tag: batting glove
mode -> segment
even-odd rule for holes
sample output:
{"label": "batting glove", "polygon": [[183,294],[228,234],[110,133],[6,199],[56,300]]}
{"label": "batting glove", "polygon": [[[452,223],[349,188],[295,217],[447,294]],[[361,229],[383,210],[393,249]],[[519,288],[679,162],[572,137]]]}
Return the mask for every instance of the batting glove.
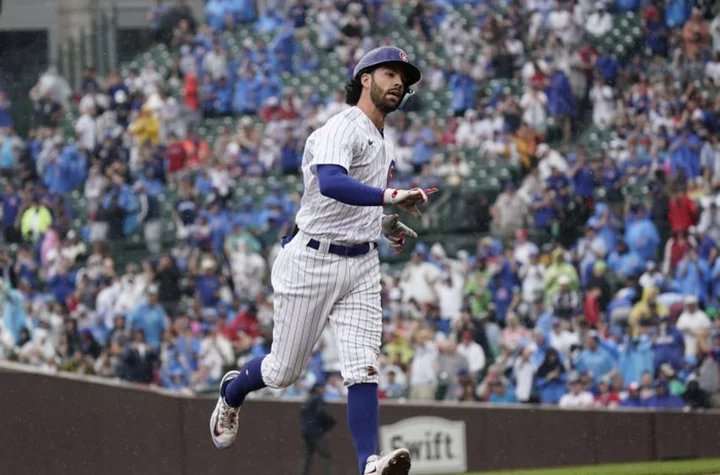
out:
{"label": "batting glove", "polygon": [[383,191],[383,205],[395,205],[419,219],[422,215],[416,206],[422,204],[426,204],[428,200],[428,195],[438,192],[437,188],[426,189],[416,188],[409,190],[403,190],[388,188]]}
{"label": "batting glove", "polygon": [[396,213],[389,215],[384,215],[382,219],[382,233],[390,242],[390,246],[396,253],[400,253],[402,251],[406,237],[417,238],[418,236],[416,232],[401,222],[399,221],[399,217]]}

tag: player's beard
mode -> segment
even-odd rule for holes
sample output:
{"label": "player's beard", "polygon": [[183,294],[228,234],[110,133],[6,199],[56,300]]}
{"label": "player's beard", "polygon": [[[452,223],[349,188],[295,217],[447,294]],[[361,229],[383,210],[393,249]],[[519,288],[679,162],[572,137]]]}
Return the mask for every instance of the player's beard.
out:
{"label": "player's beard", "polygon": [[402,100],[402,96],[397,99],[387,95],[387,91],[382,90],[374,81],[372,81],[370,91],[370,99],[378,110],[384,114],[387,114],[396,110],[399,106]]}

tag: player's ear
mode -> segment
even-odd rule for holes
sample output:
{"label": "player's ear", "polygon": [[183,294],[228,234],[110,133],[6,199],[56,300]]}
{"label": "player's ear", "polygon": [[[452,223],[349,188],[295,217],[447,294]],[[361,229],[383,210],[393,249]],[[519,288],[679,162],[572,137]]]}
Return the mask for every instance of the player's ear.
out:
{"label": "player's ear", "polygon": [[367,72],[362,74],[361,73],[360,80],[363,87],[370,87],[372,79],[372,74],[371,72]]}

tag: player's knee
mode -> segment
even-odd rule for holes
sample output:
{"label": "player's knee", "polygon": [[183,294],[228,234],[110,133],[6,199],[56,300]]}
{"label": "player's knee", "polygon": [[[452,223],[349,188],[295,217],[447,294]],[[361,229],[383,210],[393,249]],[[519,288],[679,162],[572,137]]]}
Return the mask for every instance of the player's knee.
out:
{"label": "player's knee", "polygon": [[379,372],[377,366],[374,364],[367,364],[365,365],[359,365],[353,366],[345,371],[343,375],[344,382],[346,386],[351,386],[356,384],[373,383],[378,383],[379,379]]}
{"label": "player's knee", "polygon": [[281,364],[271,369],[267,374],[263,374],[266,385],[273,388],[283,388],[288,387],[295,383],[300,377],[302,375],[303,367],[299,365],[293,366]]}

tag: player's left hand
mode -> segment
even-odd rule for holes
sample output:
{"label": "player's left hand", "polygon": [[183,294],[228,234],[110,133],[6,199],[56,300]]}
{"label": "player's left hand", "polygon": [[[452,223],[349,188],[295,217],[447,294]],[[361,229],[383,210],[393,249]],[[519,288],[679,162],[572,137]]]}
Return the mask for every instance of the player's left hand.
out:
{"label": "player's left hand", "polygon": [[417,238],[418,237],[417,233],[399,220],[399,216],[396,214],[382,216],[382,233],[390,242],[390,246],[396,253],[400,253],[404,246],[406,236],[407,237]]}
{"label": "player's left hand", "polygon": [[426,189],[416,188],[408,190],[403,190],[388,188],[383,191],[383,204],[388,205],[395,205],[419,219],[422,215],[416,205],[428,203],[428,196],[437,192],[437,188]]}

